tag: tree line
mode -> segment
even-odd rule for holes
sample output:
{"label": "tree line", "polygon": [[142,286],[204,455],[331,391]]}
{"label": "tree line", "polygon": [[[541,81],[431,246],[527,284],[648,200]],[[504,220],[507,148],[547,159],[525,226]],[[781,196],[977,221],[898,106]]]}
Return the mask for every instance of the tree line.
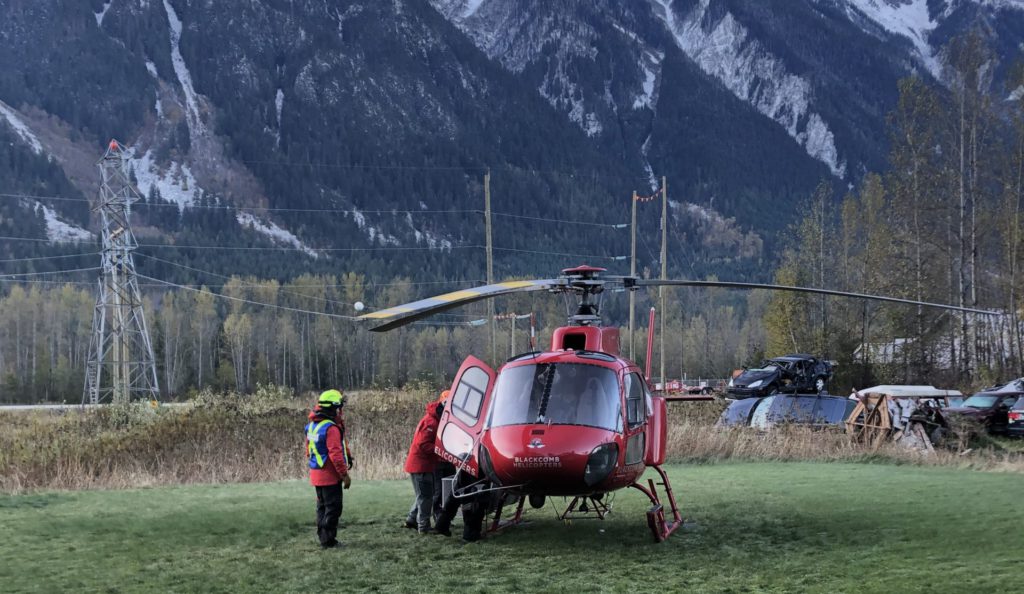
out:
{"label": "tree line", "polygon": [[[363,275],[349,272],[340,276],[303,274],[288,282],[233,276],[219,286],[144,287],[144,308],[155,354],[161,394],[164,399],[181,399],[202,388],[251,392],[257,384],[274,384],[300,391],[332,387],[355,388],[418,385],[440,388],[449,383],[464,358],[472,353],[496,367],[513,354],[546,349],[553,329],[564,323],[567,312],[561,299],[544,293],[518,295],[498,300],[497,313],[534,314],[536,338],[531,346],[529,319],[495,321],[493,341],[485,303],[474,304],[381,335],[352,320],[357,300],[383,307],[454,289],[452,285],[421,285],[402,278],[387,283],[369,284]],[[0,299],[0,403],[78,402],[81,397],[95,302],[94,289],[86,283],[13,285]],[[666,376],[720,376],[740,362],[759,357],[763,338],[757,317],[743,317],[747,302],[712,292],[680,290],[669,302],[666,339]],[[642,291],[638,296],[635,356],[642,363],[645,358],[648,308],[657,304],[657,292]],[[626,321],[625,295],[611,299],[605,313],[609,323]],[[622,352],[629,354],[629,329],[622,325]],[[654,376],[658,375],[660,341],[656,341]]]}
{"label": "tree line", "polygon": [[945,49],[944,86],[914,76],[900,81],[898,104],[887,120],[891,144],[887,171],[867,173],[859,188],[836,202],[831,184],[823,181],[808,202],[803,219],[792,229],[792,241],[775,272],[775,282],[885,295],[1000,311],[1000,316],[961,314],[924,307],[881,305],[860,301],[780,293],[773,296],[764,316],[768,354],[799,350],[829,354],[843,363],[842,377],[846,384],[862,387],[877,381],[942,384],[964,386],[991,384],[1023,375],[1024,347],[1021,324],[1022,199],[1024,195],[1024,135],[1024,66],[1019,62],[1010,69],[1004,85],[994,83],[997,60],[980,34],[972,33],[953,39]]}

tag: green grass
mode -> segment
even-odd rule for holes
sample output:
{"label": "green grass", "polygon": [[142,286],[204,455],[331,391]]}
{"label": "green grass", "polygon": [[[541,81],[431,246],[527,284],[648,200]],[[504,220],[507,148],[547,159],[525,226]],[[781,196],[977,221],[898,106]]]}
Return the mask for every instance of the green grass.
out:
{"label": "green grass", "polygon": [[0,496],[0,591],[229,592],[407,591],[412,592],[592,591],[853,592],[968,592],[1018,591],[1022,547],[1024,476],[940,468],[858,464],[760,463],[672,467],[670,472],[691,524],[662,544],[652,544],[644,519],[645,500],[635,491],[619,493],[608,521],[578,521],[566,526],[555,519],[552,507],[527,514],[531,522],[475,544],[462,545],[457,537],[421,536],[398,526],[412,496],[408,481],[356,482],[346,494],[341,550],[320,551],[314,542],[312,488],[302,482],[183,487]]}

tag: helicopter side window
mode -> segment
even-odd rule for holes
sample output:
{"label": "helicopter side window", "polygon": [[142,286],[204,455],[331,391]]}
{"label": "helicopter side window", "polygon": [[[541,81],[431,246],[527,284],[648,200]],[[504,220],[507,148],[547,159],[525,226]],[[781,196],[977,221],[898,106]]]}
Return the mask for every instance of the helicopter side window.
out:
{"label": "helicopter side window", "polygon": [[635,373],[630,373],[625,376],[625,384],[627,398],[626,403],[627,423],[630,427],[634,427],[643,423],[646,419],[646,414],[648,405],[643,383],[639,375]]}
{"label": "helicopter side window", "polygon": [[489,378],[486,372],[477,367],[471,367],[464,372],[458,385],[452,397],[452,409],[455,416],[471,427],[476,424],[479,418],[481,406]]}

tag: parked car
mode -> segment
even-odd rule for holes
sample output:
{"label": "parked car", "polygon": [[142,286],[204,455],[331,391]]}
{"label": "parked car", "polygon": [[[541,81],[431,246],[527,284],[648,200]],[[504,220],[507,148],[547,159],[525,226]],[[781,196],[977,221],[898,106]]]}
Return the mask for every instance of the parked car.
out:
{"label": "parked car", "polygon": [[767,396],[778,392],[795,393],[823,393],[833,372],[832,363],[807,354],[791,354],[765,361],[760,367],[747,369],[731,380],[727,388],[727,395],[733,398],[747,398]]}
{"label": "parked car", "polygon": [[980,392],[964,400],[961,406],[947,408],[942,411],[947,418],[957,416],[974,419],[981,423],[989,433],[998,434],[1008,433],[1009,413],[1012,407],[1024,396],[1024,392],[999,392]]}
{"label": "parked car", "polygon": [[843,397],[827,395],[803,394],[775,394],[768,397],[736,399],[722,413],[717,426],[749,426],[764,430],[781,423],[805,425],[817,427],[830,426],[842,426],[849,412],[858,403]]}
{"label": "parked car", "polygon": [[1024,397],[1020,397],[1017,401],[1011,408],[1008,413],[1008,417],[1007,434],[1016,437],[1024,437]]}

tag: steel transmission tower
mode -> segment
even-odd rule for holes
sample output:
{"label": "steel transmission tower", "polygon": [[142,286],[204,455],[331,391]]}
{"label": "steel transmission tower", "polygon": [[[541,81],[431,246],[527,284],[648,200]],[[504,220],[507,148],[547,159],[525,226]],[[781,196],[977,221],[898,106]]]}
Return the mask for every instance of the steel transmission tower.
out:
{"label": "steel transmission tower", "polygon": [[100,201],[92,209],[100,215],[102,234],[102,267],[92,329],[92,337],[86,373],[83,403],[124,402],[134,399],[155,400],[159,392],[154,353],[145,322],[132,252],[138,247],[129,220],[131,205],[140,198],[130,179],[125,152],[116,140],[112,140],[98,165],[101,173]]}

